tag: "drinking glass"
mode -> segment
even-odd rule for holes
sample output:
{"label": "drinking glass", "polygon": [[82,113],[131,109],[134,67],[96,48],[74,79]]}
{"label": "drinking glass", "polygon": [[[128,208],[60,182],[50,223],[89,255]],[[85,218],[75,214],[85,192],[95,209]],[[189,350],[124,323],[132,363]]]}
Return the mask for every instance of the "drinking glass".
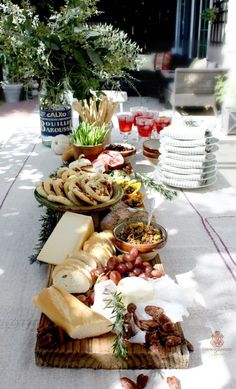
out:
{"label": "drinking glass", "polygon": [[133,114],[134,119],[134,123],[132,123],[136,126],[137,125],[136,122],[136,118],[140,116],[143,116],[143,114],[148,112],[148,108],[144,106],[134,106],[130,108],[130,112]]}
{"label": "drinking glass", "polygon": [[136,118],[136,123],[138,131],[139,139],[139,140],[143,138],[147,139],[151,137],[152,132],[154,124],[154,119],[150,118],[146,118],[145,116],[140,116]]}
{"label": "drinking glass", "polygon": [[122,140],[125,142],[127,142],[129,134],[131,133],[132,129],[133,122],[134,120],[133,115],[129,112],[126,112],[122,113],[118,113],[117,115],[119,126],[120,133],[122,136]]}
{"label": "drinking glass", "polygon": [[170,125],[171,123],[171,118],[169,117],[157,117],[155,120],[155,125],[157,133],[159,134],[163,128],[164,128]]}

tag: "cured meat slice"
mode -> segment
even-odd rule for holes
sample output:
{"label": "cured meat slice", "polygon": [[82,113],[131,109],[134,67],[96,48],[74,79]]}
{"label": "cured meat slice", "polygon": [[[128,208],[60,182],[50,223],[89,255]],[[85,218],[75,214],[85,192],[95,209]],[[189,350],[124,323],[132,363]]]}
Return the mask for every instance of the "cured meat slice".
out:
{"label": "cured meat slice", "polygon": [[124,160],[123,156],[118,152],[116,151],[106,150],[105,150],[101,153],[100,153],[97,159],[99,160],[100,159],[111,168],[113,169],[117,169],[123,166],[124,164]]}

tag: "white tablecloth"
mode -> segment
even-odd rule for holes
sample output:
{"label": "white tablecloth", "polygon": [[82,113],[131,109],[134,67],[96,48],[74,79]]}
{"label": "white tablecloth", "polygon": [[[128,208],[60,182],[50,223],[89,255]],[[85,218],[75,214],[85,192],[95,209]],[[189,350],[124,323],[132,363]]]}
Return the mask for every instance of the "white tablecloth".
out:
{"label": "white tablecloth", "polygon": [[[218,180],[213,186],[205,189],[180,192],[177,199],[171,202],[163,201],[156,213],[157,221],[168,229],[169,238],[166,246],[160,253],[166,272],[180,284],[191,288],[196,301],[183,325],[185,336],[194,344],[195,350],[190,356],[190,367],[185,370],[158,370],[146,371],[150,378],[148,388],[167,388],[165,377],[175,375],[180,379],[182,389],[234,389],[236,385],[235,359],[236,347],[236,332],[235,328],[236,318],[236,245],[235,239],[236,193],[228,184],[219,173]],[[42,389],[46,388],[65,389],[79,388],[84,389],[121,389],[119,380],[120,376],[136,377],[141,371],[109,371],[103,370],[38,368],[34,362],[34,351],[37,327],[40,315],[39,311],[34,308],[31,302],[32,298],[45,286],[47,266],[30,265],[28,257],[33,253],[33,249],[38,240],[40,225],[39,218],[43,210],[38,205],[33,195],[35,183],[55,170],[60,164],[60,158],[42,145],[37,131],[30,130],[27,134],[23,132],[10,139],[0,152],[0,228],[1,234],[0,259],[0,387],[4,389]],[[217,352],[211,349],[211,335],[217,329],[224,335],[224,346]],[[134,168],[146,172],[154,168],[138,154]]]}

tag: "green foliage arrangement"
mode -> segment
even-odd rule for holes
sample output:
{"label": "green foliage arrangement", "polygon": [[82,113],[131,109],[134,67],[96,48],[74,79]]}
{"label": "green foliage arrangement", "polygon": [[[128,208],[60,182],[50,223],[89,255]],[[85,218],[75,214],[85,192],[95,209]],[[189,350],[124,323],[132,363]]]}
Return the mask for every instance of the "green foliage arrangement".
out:
{"label": "green foliage arrangement", "polygon": [[32,68],[31,63],[35,51],[34,44],[36,44],[34,38],[31,34],[39,23],[37,16],[34,16],[33,11],[27,2],[22,2],[22,8],[10,1],[5,1],[3,0],[0,5],[0,62],[3,67],[3,74],[5,81],[11,83],[20,82],[27,83],[27,81],[33,77],[34,72]]}
{"label": "green foliage arrangement", "polygon": [[207,8],[203,10],[202,14],[202,18],[209,22],[214,23],[216,20],[219,13],[219,8],[215,7],[211,8]]}
{"label": "green foliage arrangement", "polygon": [[72,143],[80,146],[97,145],[103,143],[108,131],[106,125],[98,126],[97,126],[84,121],[79,124],[78,128],[73,130],[71,136],[71,141]]}
{"label": "green foliage arrangement", "polygon": [[233,110],[236,110],[236,77],[232,75],[229,75],[225,74],[227,75],[218,76],[217,79],[215,90],[215,94],[216,102],[220,105],[224,105],[224,106]]}
{"label": "green foliage arrangement", "polygon": [[110,25],[92,24],[89,20],[98,13],[96,6],[97,0],[65,0],[65,3],[58,12],[54,12],[46,21],[40,20],[34,9],[27,0],[23,0],[20,7],[9,0],[3,0],[0,5],[0,57],[8,73],[8,81],[12,80],[18,77],[25,80],[34,78],[39,82],[42,92],[42,103],[44,107],[55,108],[65,100],[66,92],[71,89],[75,98],[82,99],[87,98],[91,90],[101,89],[103,84],[107,82],[114,86],[118,87],[116,80],[126,77],[127,70],[136,68],[140,50],[136,43],[132,42],[124,32],[114,28]]}

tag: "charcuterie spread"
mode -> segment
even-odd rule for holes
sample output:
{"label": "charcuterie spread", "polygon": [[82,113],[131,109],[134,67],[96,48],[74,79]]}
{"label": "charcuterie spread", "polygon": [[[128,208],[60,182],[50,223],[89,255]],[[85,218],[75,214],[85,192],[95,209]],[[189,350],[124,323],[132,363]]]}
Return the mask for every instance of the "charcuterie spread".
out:
{"label": "charcuterie spread", "polygon": [[[187,307],[191,303],[186,292],[165,274],[157,252],[167,243],[167,231],[153,220],[147,223],[147,211],[136,202],[131,208],[126,200],[138,195],[143,200],[146,193],[141,193],[142,183],[133,176],[131,166],[125,164],[124,160],[116,155],[117,151],[106,150],[100,154],[97,160],[102,160],[105,171],[96,172],[96,165],[82,157],[69,165],[57,169],[56,173],[40,182],[36,187],[37,195],[53,203],[71,206],[70,210],[56,208],[62,215],[38,254],[37,260],[49,264],[49,274],[47,286],[33,298],[34,305],[41,310],[42,314],[38,330],[35,354],[37,364],[45,366],[74,367],[119,368],[187,367],[191,345],[184,337],[179,322],[188,314]],[[99,215],[99,223],[95,226],[93,217],[87,213],[73,212],[73,207],[83,204],[83,208],[109,203],[113,196],[116,186],[120,188],[121,194],[111,210]]]}

